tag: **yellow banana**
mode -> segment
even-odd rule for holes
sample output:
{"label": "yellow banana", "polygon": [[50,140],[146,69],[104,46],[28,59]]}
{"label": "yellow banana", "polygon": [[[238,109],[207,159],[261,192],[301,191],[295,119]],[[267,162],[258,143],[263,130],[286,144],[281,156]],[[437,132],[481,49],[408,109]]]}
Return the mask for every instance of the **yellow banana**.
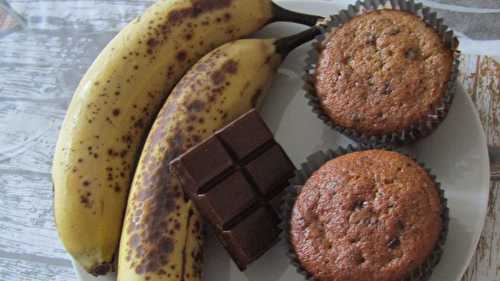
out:
{"label": "yellow banana", "polygon": [[54,187],[55,218],[59,235],[67,251],[89,272],[95,275],[103,274],[111,270],[111,264],[118,245],[127,195],[142,142],[156,114],[173,87],[189,67],[208,51],[221,44],[256,31],[268,22],[287,19],[312,24],[316,18],[306,16],[302,17],[278,7],[267,0],[160,0],[124,28],[103,50],[83,77],[73,97],[60,133],[53,162],[52,174]]}
{"label": "yellow banana", "polygon": [[319,31],[314,28],[297,35],[279,40],[250,39],[235,41],[221,46],[204,57],[189,70],[176,86],[157,117],[149,134],[142,152],[132,185],[127,207],[119,250],[118,273],[118,281],[167,281],[177,280],[200,281],[201,247],[200,219],[191,202],[185,198],[176,177],[171,175],[168,165],[170,161],[220,128],[255,106],[270,84],[277,68],[286,54],[296,46],[311,39]]}

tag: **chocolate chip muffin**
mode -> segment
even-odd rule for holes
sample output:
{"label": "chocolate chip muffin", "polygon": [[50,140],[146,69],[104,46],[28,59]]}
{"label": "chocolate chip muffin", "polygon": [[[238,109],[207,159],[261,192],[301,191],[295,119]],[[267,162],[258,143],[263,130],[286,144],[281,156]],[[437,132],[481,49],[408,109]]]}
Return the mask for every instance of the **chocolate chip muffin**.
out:
{"label": "chocolate chip muffin", "polygon": [[416,124],[424,123],[430,119],[435,119],[434,113],[436,108],[442,105],[453,70],[454,53],[434,28],[430,27],[420,18],[408,12],[398,10],[384,9],[370,12],[354,17],[339,27],[331,30],[321,42],[314,76],[314,90],[323,111],[335,125],[351,130],[366,137],[377,136],[400,133]]}
{"label": "chocolate chip muffin", "polygon": [[[374,149],[346,154],[325,163],[307,179],[297,197],[289,214],[288,241],[301,267],[319,281],[401,281],[415,271],[432,263],[428,262],[441,245],[441,238],[447,227],[442,216],[446,207],[436,183],[422,167],[408,157],[396,152]],[[419,272],[431,270],[433,268],[425,268]]]}

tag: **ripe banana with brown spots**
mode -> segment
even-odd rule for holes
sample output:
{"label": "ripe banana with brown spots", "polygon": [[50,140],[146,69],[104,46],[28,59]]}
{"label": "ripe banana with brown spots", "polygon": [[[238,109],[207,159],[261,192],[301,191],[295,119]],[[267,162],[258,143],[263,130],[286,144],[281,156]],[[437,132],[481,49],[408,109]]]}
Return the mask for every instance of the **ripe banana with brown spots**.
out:
{"label": "ripe banana with brown spots", "polygon": [[175,87],[156,119],[146,141],[133,181],[127,207],[119,250],[118,273],[118,281],[172,281],[176,280],[199,281],[201,270],[201,247],[200,218],[190,201],[185,198],[177,179],[169,170],[169,162],[180,154],[209,136],[215,131],[255,106],[269,86],[277,68],[288,52],[297,46],[311,39],[319,32],[317,28],[312,28],[296,35],[277,40],[249,39],[235,41],[221,46],[204,57],[190,69]]}
{"label": "ripe banana with brown spots", "polygon": [[112,261],[118,246],[126,200],[141,145],[156,114],[173,87],[192,64],[209,51],[224,43],[249,34],[272,21],[289,20],[313,25],[317,17],[302,15],[284,10],[266,0],[160,0],[124,28],[103,50],[83,77],[73,97],[60,133],[53,162],[52,175],[54,187],[55,218],[59,235],[67,251],[89,272],[95,275],[104,274],[112,269]]}

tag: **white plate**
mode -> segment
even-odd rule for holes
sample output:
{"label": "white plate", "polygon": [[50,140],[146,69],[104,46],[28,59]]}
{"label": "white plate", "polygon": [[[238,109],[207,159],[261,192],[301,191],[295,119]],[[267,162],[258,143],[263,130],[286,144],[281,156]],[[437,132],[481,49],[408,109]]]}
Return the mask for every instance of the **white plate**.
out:
{"label": "white plate", "polygon": [[[489,165],[486,141],[478,116],[470,99],[458,84],[458,91],[452,107],[447,118],[434,134],[412,146],[408,147],[408,151],[426,164],[436,175],[445,190],[450,210],[450,225],[448,238],[442,259],[432,275],[431,281],[459,281],[467,267],[476,247],[485,219],[489,190]],[[284,148],[294,163],[298,166],[310,154],[318,150],[324,150],[351,143],[348,139],[329,129],[312,113],[305,100],[301,81],[303,62],[310,44],[307,44],[294,51],[283,64],[269,96],[265,101],[261,111],[268,125],[275,134],[276,139]],[[240,272],[214,238],[209,236],[205,252],[204,281],[295,281],[304,280],[289,263],[286,257],[284,244],[280,243],[253,264],[244,272]],[[340,9],[345,8],[350,1],[340,1],[330,2],[305,0],[303,1],[278,1],[282,6],[301,12],[325,15],[336,13]],[[278,23],[268,27],[258,35],[268,37],[279,37],[303,30],[303,26],[292,24]],[[116,280],[113,275],[98,278],[94,278],[77,267],[77,273],[81,281]]]}

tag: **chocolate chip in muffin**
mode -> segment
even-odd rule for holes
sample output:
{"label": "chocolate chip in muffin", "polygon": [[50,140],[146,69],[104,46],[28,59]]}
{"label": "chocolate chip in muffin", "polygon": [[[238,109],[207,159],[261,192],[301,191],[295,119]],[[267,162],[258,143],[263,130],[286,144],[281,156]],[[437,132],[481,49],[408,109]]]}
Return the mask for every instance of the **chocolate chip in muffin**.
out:
{"label": "chocolate chip in muffin", "polygon": [[410,48],[405,51],[405,57],[408,59],[412,60],[416,59],[420,56],[420,52],[418,48]]}
{"label": "chocolate chip in muffin", "polygon": [[364,207],[364,206],[366,202],[362,200],[358,200],[354,202],[352,209],[354,211],[358,210]]}
{"label": "chocolate chip in muffin", "polygon": [[354,257],[354,259],[357,265],[359,265],[365,262],[366,260],[361,253],[361,252],[357,251],[359,252],[355,252]]}
{"label": "chocolate chip in muffin", "polygon": [[397,248],[400,244],[400,240],[396,237],[392,238],[388,243],[388,247],[392,249],[393,249]]}
{"label": "chocolate chip in muffin", "polygon": [[391,85],[389,81],[384,81],[384,83],[381,89],[380,94],[383,95],[387,95],[391,94],[392,90]]}
{"label": "chocolate chip in muffin", "polygon": [[372,33],[368,33],[366,41],[367,45],[374,45],[374,46],[376,45],[377,37],[376,35]]}

